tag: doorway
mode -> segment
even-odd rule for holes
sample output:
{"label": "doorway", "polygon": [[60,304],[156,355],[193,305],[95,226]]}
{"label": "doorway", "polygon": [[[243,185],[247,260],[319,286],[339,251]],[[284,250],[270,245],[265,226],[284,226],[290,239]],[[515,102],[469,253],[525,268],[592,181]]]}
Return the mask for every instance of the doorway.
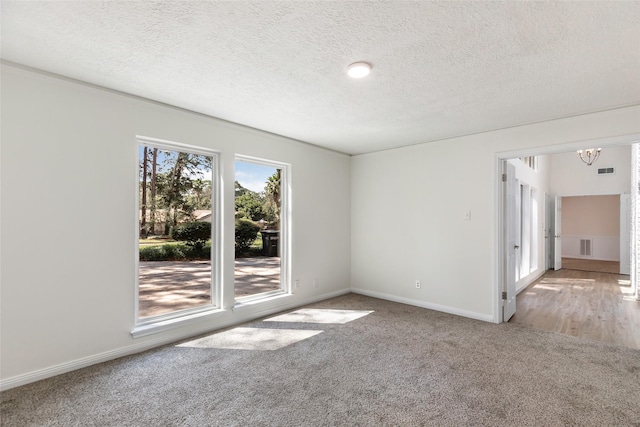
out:
{"label": "doorway", "polygon": [[[513,292],[517,293],[527,288],[525,286],[515,290],[510,282],[514,279],[509,271],[509,253],[511,245],[507,244],[508,231],[507,210],[508,203],[507,199],[506,166],[507,160],[522,158],[523,156],[532,157],[532,152],[513,152],[498,156],[500,168],[500,174],[503,178],[499,190],[499,225],[498,248],[501,274],[499,278],[497,297],[499,302],[496,307],[497,317],[503,321],[507,320],[504,309],[506,302],[510,300]],[[550,186],[540,189],[543,193],[541,215],[544,220],[540,226],[540,238],[544,240],[545,244],[541,245],[543,255],[539,258],[541,266],[537,279],[552,265],[558,266],[561,261],[561,252],[554,249],[553,241],[561,240],[562,235],[561,231],[555,234],[558,229],[551,229],[550,224],[561,218],[553,218],[553,214],[559,208],[561,213],[561,198],[556,204],[552,194],[575,191],[575,187],[570,191],[563,191],[563,186]],[[622,175],[624,168],[632,169],[629,160],[630,156],[629,151],[636,150],[638,137],[634,135],[624,137],[598,141],[596,144],[603,147],[603,151],[623,151],[627,153],[622,156],[618,155],[618,159],[623,158],[624,167],[616,166]],[[577,184],[588,183],[596,194],[603,193],[603,179],[597,176],[598,168],[579,164],[574,167],[580,173],[593,173],[587,178]],[[558,155],[573,159],[578,148],[583,148],[584,143],[572,143],[556,147],[552,150],[541,151],[537,155],[543,158]],[[630,282],[633,290],[637,295],[637,270],[631,261],[633,271]],[[574,182],[564,185],[564,190],[576,185],[576,174],[571,174]],[[638,196],[631,204],[632,212],[637,212],[637,204]],[[638,224],[631,224],[631,234],[635,232],[637,237]],[[602,166],[609,166],[609,160],[602,160]],[[632,189],[628,185],[625,190],[619,193],[628,193]],[[628,254],[633,258],[633,248],[629,248]],[[638,216],[630,215],[634,221],[638,223]],[[581,166],[586,169],[579,170],[577,166]],[[631,184],[631,178],[624,183]],[[637,240],[631,237],[630,242]],[[595,144],[591,141],[585,144]],[[552,174],[550,181],[554,178]]]}
{"label": "doorway", "polygon": [[[596,195],[570,196],[562,198],[562,264],[563,268],[576,270],[620,274],[629,274],[629,270],[621,271],[621,260],[628,255],[629,240],[628,227],[624,227],[621,221],[621,195],[617,194],[610,195]],[[621,252],[621,247],[623,243],[627,245],[627,250]],[[629,215],[624,216],[628,221]]]}
{"label": "doorway", "polygon": [[545,270],[553,269],[554,261],[553,259],[554,253],[553,249],[554,247],[553,229],[552,225],[554,204],[553,203],[553,199],[549,193],[545,193],[545,201],[544,210],[545,214],[544,225],[545,259]]}

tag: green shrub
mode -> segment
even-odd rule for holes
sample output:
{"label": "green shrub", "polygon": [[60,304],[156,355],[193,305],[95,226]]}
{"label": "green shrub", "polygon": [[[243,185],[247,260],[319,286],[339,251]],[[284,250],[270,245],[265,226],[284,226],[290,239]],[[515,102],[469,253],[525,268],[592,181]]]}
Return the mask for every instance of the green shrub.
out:
{"label": "green shrub", "polygon": [[170,243],[158,246],[143,247],[139,249],[139,257],[140,261],[171,261],[194,260],[207,260],[211,258],[211,244],[208,242],[200,247],[183,243]]}
{"label": "green shrub", "polygon": [[141,247],[139,250],[139,257],[140,261],[161,261],[166,260],[163,246],[159,246]]}
{"label": "green shrub", "polygon": [[164,251],[164,255],[166,260],[182,260],[186,258],[183,250],[186,246],[183,244],[167,244],[162,246]]}
{"label": "green shrub", "polygon": [[207,260],[211,259],[211,242],[207,242],[201,246],[187,246],[186,244],[183,250],[183,253],[186,259],[191,260]]}
{"label": "green shrub", "polygon": [[185,222],[174,227],[171,231],[171,238],[180,241],[186,241],[187,245],[194,247],[197,251],[201,251],[205,244],[211,237],[211,223],[207,222]]}
{"label": "green shrub", "polygon": [[251,247],[252,243],[256,240],[258,232],[260,228],[256,223],[248,219],[241,219],[243,218],[235,220],[235,244],[236,254],[242,253],[247,251]]}

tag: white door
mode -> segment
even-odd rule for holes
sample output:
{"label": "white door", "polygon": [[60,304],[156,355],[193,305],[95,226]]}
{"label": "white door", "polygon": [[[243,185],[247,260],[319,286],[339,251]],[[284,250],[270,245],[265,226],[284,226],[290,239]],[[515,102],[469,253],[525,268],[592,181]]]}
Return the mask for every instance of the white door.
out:
{"label": "white door", "polygon": [[554,221],[554,270],[560,270],[562,267],[562,253],[561,230],[561,214],[562,210],[561,205],[561,197],[555,196]]}
{"label": "white door", "polygon": [[620,273],[622,275],[630,275],[631,265],[631,242],[630,238],[631,232],[630,228],[631,224],[631,199],[630,194],[621,194],[620,197]]}
{"label": "white door", "polygon": [[553,266],[553,252],[552,225],[552,208],[553,204],[552,199],[550,195],[545,193],[545,214],[544,233],[545,243],[544,241],[545,249],[545,270],[550,270]]}
{"label": "white door", "polygon": [[516,203],[516,196],[519,189],[518,182],[515,177],[515,166],[505,161],[506,167],[506,194],[505,198],[506,238],[506,263],[505,294],[503,298],[503,321],[506,322],[515,314],[516,308],[516,274],[517,234],[518,236],[517,223],[518,215]]}

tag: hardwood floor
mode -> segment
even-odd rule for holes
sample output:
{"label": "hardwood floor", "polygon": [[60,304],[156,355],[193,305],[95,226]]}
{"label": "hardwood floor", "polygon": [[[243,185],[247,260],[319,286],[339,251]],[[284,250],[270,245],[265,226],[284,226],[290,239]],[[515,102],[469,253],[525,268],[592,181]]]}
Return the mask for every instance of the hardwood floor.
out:
{"label": "hardwood floor", "polygon": [[607,273],[563,269],[558,271],[550,271],[529,286],[518,295],[516,301],[516,314],[512,317],[511,322],[597,341],[614,344],[636,349],[640,349],[640,303],[631,294],[629,276]]}

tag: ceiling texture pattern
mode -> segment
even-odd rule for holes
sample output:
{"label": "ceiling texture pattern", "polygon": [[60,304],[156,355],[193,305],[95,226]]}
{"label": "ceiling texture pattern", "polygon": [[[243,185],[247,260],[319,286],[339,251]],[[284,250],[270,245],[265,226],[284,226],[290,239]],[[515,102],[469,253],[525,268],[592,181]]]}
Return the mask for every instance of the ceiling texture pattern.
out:
{"label": "ceiling texture pattern", "polygon": [[[1,55],[4,60],[99,85],[350,154],[365,153],[563,117],[640,104],[640,2],[580,2],[278,1],[99,2],[1,1]],[[348,64],[362,60],[373,66],[370,77],[354,80],[345,75]]]}

